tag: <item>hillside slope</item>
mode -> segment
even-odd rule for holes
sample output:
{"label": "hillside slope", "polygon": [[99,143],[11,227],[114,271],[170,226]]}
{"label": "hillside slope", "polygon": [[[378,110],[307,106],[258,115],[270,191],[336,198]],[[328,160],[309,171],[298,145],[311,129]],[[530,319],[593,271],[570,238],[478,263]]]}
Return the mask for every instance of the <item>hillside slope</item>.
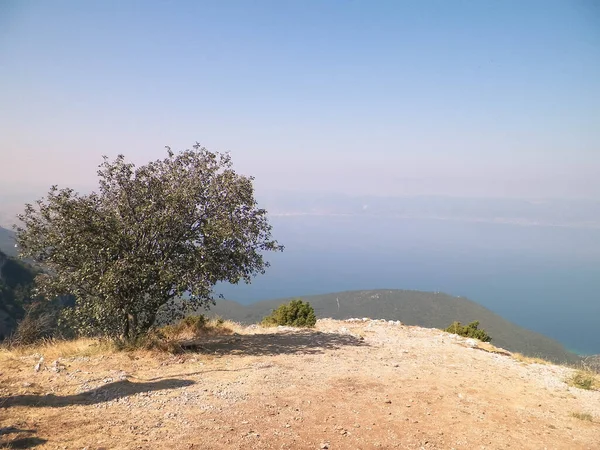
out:
{"label": "hillside slope", "polygon": [[[478,320],[483,328],[492,336],[494,345],[531,356],[537,356],[558,362],[578,362],[580,358],[567,350],[558,342],[541,334],[525,329],[506,320],[481,305],[462,297],[454,297],[447,294],[404,290],[370,290],[368,291],[352,291],[313,296],[302,297],[304,301],[309,301],[315,309],[317,317],[339,319],[358,318],[367,317],[377,319],[399,320],[404,324],[435,328],[445,328],[455,321],[466,323]],[[212,314],[243,323],[256,323],[278,306],[290,299],[280,299],[260,302],[249,305],[241,305],[233,301],[219,300],[211,310]]]}
{"label": "hillside slope", "polygon": [[17,320],[21,319],[24,313],[24,303],[28,298],[27,293],[33,284],[35,273],[32,268],[18,260],[7,255],[0,251],[0,341],[11,334],[16,326]]}
{"label": "hillside slope", "polygon": [[15,246],[15,233],[10,230],[6,229],[7,228],[0,227],[0,251],[1,251],[10,256],[16,256],[17,252]]}
{"label": "hillside slope", "polygon": [[[66,448],[155,449],[368,449],[379,448],[438,449],[510,448],[525,449],[597,449],[600,443],[600,392],[572,388],[565,382],[574,371],[560,366],[521,363],[505,354],[491,353],[473,346],[474,342],[436,330],[412,327],[386,321],[344,322],[320,319],[315,330],[301,331],[286,328],[264,329],[254,326],[236,329],[238,334],[208,337],[196,343],[198,351],[175,356],[137,352],[111,353],[92,341],[64,345],[62,352],[72,356],[59,357],[61,347],[45,346],[23,354],[0,351],[0,442],[15,448],[34,447],[42,449]],[[45,358],[36,372],[41,353]]]}

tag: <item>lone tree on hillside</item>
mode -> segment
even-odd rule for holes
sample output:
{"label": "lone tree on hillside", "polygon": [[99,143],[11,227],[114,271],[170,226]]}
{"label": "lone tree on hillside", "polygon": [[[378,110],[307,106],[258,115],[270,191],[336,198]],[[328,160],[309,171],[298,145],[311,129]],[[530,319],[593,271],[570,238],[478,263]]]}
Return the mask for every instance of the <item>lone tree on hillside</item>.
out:
{"label": "lone tree on hillside", "polygon": [[[168,157],[136,168],[121,155],[111,162],[106,156],[98,171],[99,190],[88,195],[80,195],[72,189],[59,189],[55,186],[35,205],[27,204],[24,213],[18,216],[24,225],[16,228],[18,245],[22,257],[33,259],[46,270],[36,278],[37,291],[46,298],[69,294],[76,297],[76,306],[67,311],[81,333],[99,333],[131,340],[146,332],[154,323],[159,309],[167,304],[171,317],[181,316],[186,306],[207,306],[212,303],[213,286],[218,282],[246,283],[269,266],[261,252],[284,250],[272,237],[265,210],[258,208],[254,196],[253,179],[234,172],[230,155],[211,152],[197,144],[193,148],[176,154],[167,146]],[[190,297],[180,304],[173,301],[185,293]]]}

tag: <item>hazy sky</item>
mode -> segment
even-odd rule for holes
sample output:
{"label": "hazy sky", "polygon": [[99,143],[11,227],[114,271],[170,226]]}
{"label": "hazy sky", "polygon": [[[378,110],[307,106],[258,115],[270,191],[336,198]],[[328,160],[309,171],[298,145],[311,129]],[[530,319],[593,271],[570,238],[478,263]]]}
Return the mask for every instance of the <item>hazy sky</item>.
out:
{"label": "hazy sky", "polygon": [[211,149],[231,152],[239,171],[256,176],[258,188],[392,195],[435,194],[480,196],[600,198],[600,1],[376,1],[372,0],[318,1],[50,1],[0,0],[0,188],[4,194],[53,185],[95,186],[95,171],[102,155],[123,153],[138,163],[164,156],[164,145],[185,149],[197,140]]}

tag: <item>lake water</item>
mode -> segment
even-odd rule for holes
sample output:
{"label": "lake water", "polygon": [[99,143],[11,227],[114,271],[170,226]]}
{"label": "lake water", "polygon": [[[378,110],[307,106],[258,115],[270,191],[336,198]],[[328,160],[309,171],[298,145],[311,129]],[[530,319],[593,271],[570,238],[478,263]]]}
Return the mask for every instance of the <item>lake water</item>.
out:
{"label": "lake water", "polygon": [[267,255],[272,264],[266,274],[255,279],[252,285],[220,286],[217,291],[232,299],[245,303],[274,298],[309,295],[348,290],[387,288],[439,291],[470,298],[517,324],[559,340],[570,350],[583,354],[600,354],[600,230],[538,226],[526,226],[444,220],[407,219],[359,216],[281,216],[271,218],[274,236],[287,247],[283,253]]}

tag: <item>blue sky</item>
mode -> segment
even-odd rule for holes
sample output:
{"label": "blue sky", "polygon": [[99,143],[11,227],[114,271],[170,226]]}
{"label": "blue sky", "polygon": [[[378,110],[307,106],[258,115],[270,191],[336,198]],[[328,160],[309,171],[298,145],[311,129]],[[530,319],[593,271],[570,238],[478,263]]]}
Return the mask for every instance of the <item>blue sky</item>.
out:
{"label": "blue sky", "polygon": [[93,186],[101,155],[123,153],[138,163],[164,156],[164,145],[185,149],[197,140],[213,150],[230,151],[240,172],[255,175],[258,189],[386,195],[432,195],[515,197],[600,198],[600,5],[595,1],[218,1],[51,1],[4,0],[0,2],[0,162],[3,191],[36,190],[54,183],[78,187]]}

